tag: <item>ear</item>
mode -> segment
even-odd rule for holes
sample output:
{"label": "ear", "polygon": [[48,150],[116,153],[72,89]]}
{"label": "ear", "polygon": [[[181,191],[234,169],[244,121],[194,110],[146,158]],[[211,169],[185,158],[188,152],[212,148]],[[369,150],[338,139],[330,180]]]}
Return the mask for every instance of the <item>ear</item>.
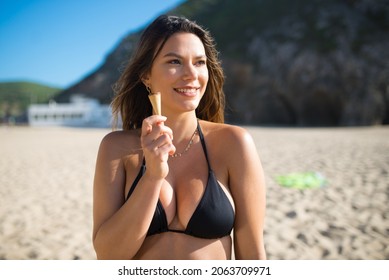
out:
{"label": "ear", "polygon": [[150,86],[150,79],[148,74],[147,74],[141,78],[141,80],[146,87],[149,86]]}
{"label": "ear", "polygon": [[149,94],[152,94],[151,87],[151,85],[150,80],[148,75],[147,75],[142,78],[141,79],[142,82],[146,88]]}

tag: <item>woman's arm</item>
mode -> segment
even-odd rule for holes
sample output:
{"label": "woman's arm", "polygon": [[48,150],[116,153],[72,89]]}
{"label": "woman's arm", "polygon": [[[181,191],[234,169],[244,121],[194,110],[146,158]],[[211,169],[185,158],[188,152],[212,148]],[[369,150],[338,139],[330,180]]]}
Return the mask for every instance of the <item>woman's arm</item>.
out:
{"label": "woman's arm", "polygon": [[113,133],[104,138],[100,146],[97,159],[94,183],[93,204],[93,215],[94,219],[93,242],[98,259],[128,259],[134,256],[141,246],[145,237],[157,203],[161,182],[149,180],[145,174],[139,182],[137,187],[128,201],[124,202],[124,193],[125,185],[127,184],[125,170],[122,155],[115,147],[118,141]]}
{"label": "woman's arm", "polygon": [[236,213],[235,217],[234,234],[234,247],[236,259],[266,259],[266,254],[264,246],[263,234],[266,203],[265,182],[262,168],[255,144],[250,134],[244,128],[234,127],[232,130],[232,135],[229,145],[229,179],[230,189],[234,200]]}
{"label": "woman's arm", "polygon": [[[145,124],[145,134],[142,129],[142,145],[146,161],[150,163],[145,173],[140,180],[136,188],[126,203],[124,199],[124,189],[133,183],[131,179],[126,181],[126,172],[123,159],[126,154],[124,147],[129,145],[125,143],[129,138],[122,133],[111,133],[102,140],[97,157],[94,182],[93,205],[93,217],[94,221],[93,236],[93,243],[98,259],[130,259],[134,257],[143,243],[153,216],[166,171],[167,150],[169,145],[168,137],[162,133],[169,133],[166,127],[152,123],[149,127]],[[166,147],[156,150],[154,144]],[[155,122],[155,118],[150,119]]]}

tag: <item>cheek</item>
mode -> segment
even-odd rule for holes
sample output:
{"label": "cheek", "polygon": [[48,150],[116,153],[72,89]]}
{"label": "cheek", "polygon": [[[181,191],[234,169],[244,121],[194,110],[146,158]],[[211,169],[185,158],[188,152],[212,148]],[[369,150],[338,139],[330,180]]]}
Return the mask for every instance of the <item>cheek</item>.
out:
{"label": "cheek", "polygon": [[199,80],[201,80],[203,86],[206,87],[208,82],[209,78],[208,70],[205,70],[199,73]]}
{"label": "cheek", "polygon": [[165,71],[161,72],[159,76],[158,74],[159,79],[164,83],[169,83],[174,82],[180,77],[180,73],[178,69],[172,68],[168,69],[165,69]]}
{"label": "cheek", "polygon": [[165,87],[169,84],[173,82],[177,79],[178,74],[176,69],[164,69],[164,71],[156,71],[152,73],[152,76],[151,83],[155,86],[159,88],[161,88]]}
{"label": "cheek", "polygon": [[179,71],[175,68],[171,68],[166,71],[167,76],[174,78],[175,78],[175,77],[180,75]]}

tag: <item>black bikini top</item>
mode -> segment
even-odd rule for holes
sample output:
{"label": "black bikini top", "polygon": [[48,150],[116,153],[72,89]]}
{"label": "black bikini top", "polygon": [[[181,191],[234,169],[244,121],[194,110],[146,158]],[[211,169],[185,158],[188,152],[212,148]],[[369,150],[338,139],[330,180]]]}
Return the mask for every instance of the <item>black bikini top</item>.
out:
{"label": "black bikini top", "polygon": [[[159,199],[158,201],[155,212],[148,231],[147,236],[165,232],[177,232],[201,238],[211,239],[224,237],[230,234],[234,223],[234,211],[229,200],[219,184],[215,175],[210,166],[206,147],[203,135],[199,123],[198,125],[198,130],[201,142],[207,162],[209,173],[206,187],[202,197],[196,209],[192,215],[185,230],[181,230],[169,229],[165,212],[165,211]],[[140,179],[146,170],[145,161],[144,159],[141,168],[128,193],[126,200],[130,197]]]}

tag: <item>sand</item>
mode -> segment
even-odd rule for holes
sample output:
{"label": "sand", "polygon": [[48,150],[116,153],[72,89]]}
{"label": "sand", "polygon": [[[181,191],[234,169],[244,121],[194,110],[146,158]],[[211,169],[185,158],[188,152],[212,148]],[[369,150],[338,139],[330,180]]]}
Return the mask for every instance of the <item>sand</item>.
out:
{"label": "sand", "polygon": [[[389,127],[335,128],[307,129],[247,127],[256,142],[266,176],[267,190],[267,211],[265,235],[266,248],[269,259],[389,259]],[[0,127],[0,259],[22,260],[27,259],[58,259],[62,260],[81,259],[96,259],[91,242],[92,220],[92,188],[95,160],[100,141],[109,130],[104,129],[48,128],[16,127]],[[279,186],[274,179],[278,175],[308,171],[320,172],[329,181],[326,187],[303,190],[290,189]]]}

